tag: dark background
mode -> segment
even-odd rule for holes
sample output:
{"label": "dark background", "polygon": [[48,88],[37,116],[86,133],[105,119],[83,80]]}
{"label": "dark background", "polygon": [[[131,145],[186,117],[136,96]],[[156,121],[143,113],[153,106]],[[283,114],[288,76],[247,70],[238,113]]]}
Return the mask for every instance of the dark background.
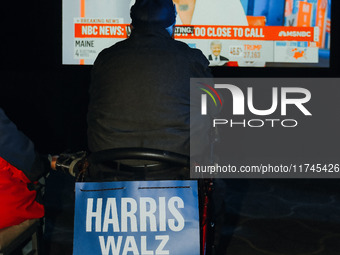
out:
{"label": "dark background", "polygon": [[[61,0],[7,1],[1,4],[1,59],[0,106],[25,134],[31,138],[40,152],[53,154],[69,150],[74,151],[86,148],[86,117],[91,66],[61,66],[62,47],[62,23]],[[237,181],[226,183],[229,188],[227,193],[220,192],[229,205],[226,209],[229,213],[226,224],[232,230],[217,230],[227,234],[235,229],[235,223],[239,219],[241,202],[244,208],[255,211],[254,219],[258,219],[260,214],[265,218],[256,221],[252,229],[242,225],[239,230],[244,229],[248,238],[250,232],[252,237],[259,238],[261,243],[267,246],[273,245],[272,251],[278,252],[277,243],[289,251],[281,254],[292,254],[291,249],[296,246],[305,245],[308,251],[316,243],[324,244],[317,240],[308,242],[304,240],[294,215],[293,220],[289,225],[285,219],[278,225],[278,220],[270,221],[271,212],[277,220],[277,211],[286,207],[280,206],[284,201],[293,199],[305,205],[306,201],[318,206],[318,197],[323,208],[323,202],[334,201],[334,193],[338,194],[338,182],[318,180],[311,182],[307,180],[279,180],[278,183],[272,180],[266,184],[265,180]],[[47,254],[72,254],[74,192],[74,180],[52,172],[48,181],[45,197],[46,213],[46,246]],[[236,69],[214,68],[213,72],[216,77],[339,77],[339,52],[338,45],[340,1],[332,0],[332,28],[331,68],[314,69],[302,68],[266,68],[244,68]],[[314,213],[321,211],[320,207],[313,208],[307,207],[305,215],[313,217],[312,226],[318,226],[313,219],[329,220],[329,216],[335,209],[327,205],[322,213]],[[230,245],[231,254],[259,254],[249,252],[247,244],[255,243],[256,239],[241,244],[236,239],[235,245]],[[328,230],[339,229],[333,218],[339,214],[335,211],[329,223],[323,227]],[[271,193],[263,198],[263,192],[268,190],[279,197],[274,201]],[[276,238],[281,232],[289,234],[286,239]],[[337,240],[329,243],[338,253]],[[243,203],[245,193],[253,194],[247,201]],[[324,199],[323,194],[330,190],[329,199]],[[268,242],[263,242],[263,233],[270,238]],[[246,210],[246,215],[252,215],[252,211]],[[296,233],[295,239],[290,237],[291,233]],[[272,188],[273,183],[279,187]],[[224,245],[228,244],[224,238]],[[308,234],[310,229],[306,227]]]}
{"label": "dark background", "polygon": [[[91,66],[65,66],[61,65],[62,47],[62,5],[61,0],[55,1],[34,0],[36,1],[7,1],[2,6],[2,17],[1,62],[0,105],[21,130],[33,140],[38,150],[44,153],[59,153],[66,150],[77,150],[86,148],[86,117]],[[332,0],[332,19],[331,68],[229,68],[217,67],[212,70],[215,77],[339,77],[339,46],[338,33],[339,21],[338,17],[340,2]]]}

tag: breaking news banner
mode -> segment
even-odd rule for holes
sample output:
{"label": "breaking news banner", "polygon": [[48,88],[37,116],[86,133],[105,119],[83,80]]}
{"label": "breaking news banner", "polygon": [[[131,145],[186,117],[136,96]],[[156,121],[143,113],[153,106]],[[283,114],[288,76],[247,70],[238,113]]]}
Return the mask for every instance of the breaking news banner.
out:
{"label": "breaking news banner", "polygon": [[75,219],[74,224],[74,255],[99,254],[107,255],[112,254],[138,254],[153,255],[176,254],[200,255],[198,197],[197,181],[186,181],[139,181],[131,182],[76,183]]}
{"label": "breaking news banner", "polygon": [[[233,1],[196,1],[194,13],[191,20],[183,22],[183,15],[178,15],[176,20],[175,39],[184,42],[190,47],[200,49],[210,62],[210,66],[255,67],[271,67],[275,66],[290,67],[298,66],[303,67],[315,66],[320,67],[329,67],[331,24],[331,0],[238,0]],[[129,37],[131,30],[130,9],[135,0],[108,0],[102,1],[80,0],[63,0],[63,32],[62,64],[69,64],[92,65],[101,50]]]}
{"label": "breaking news banner", "polygon": [[217,78],[215,79],[191,79],[190,139],[191,173],[191,178],[340,178],[339,137],[340,124],[339,111],[340,79],[336,78]]}
{"label": "breaking news banner", "polygon": [[[212,50],[212,44],[219,45],[221,53],[231,61],[236,61],[240,66],[249,64],[263,66],[267,62],[300,63],[317,63],[319,50],[317,43],[319,39],[319,27],[296,27],[274,26],[230,26],[204,25],[186,26],[180,25],[175,27],[175,39],[180,40],[194,47],[200,48],[210,61]],[[73,59],[85,59],[89,61],[94,61],[99,52],[119,41],[128,38],[131,32],[130,24],[123,24],[121,19],[87,18],[74,18],[74,42]],[[223,65],[227,63],[217,63],[211,62],[211,65]]]}

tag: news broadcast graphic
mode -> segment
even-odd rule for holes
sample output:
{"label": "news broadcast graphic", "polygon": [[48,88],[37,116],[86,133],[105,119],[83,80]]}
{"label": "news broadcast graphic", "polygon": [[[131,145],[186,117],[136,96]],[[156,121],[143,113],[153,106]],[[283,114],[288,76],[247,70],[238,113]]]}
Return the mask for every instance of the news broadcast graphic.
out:
{"label": "news broadcast graphic", "polygon": [[197,181],[132,181],[130,182],[107,182],[95,183],[91,182],[81,183],[76,183],[76,192],[73,255],[112,254],[177,254],[200,255],[200,249],[198,195]]}
{"label": "news broadcast graphic", "polygon": [[[178,12],[175,33],[175,39],[183,41],[191,47],[200,49],[210,62],[210,66],[271,67],[275,66],[296,67],[329,67],[331,20],[330,16],[331,0],[230,0],[224,1],[218,0],[208,1],[198,0],[193,2],[194,12],[190,15],[185,12],[185,8],[176,5]],[[135,0],[108,0],[99,2],[94,0],[63,0],[63,64],[81,65],[86,64],[92,65],[99,52],[121,40],[127,39],[131,32],[130,8]]]}
{"label": "news broadcast graphic", "polygon": [[340,126],[340,120],[337,116],[340,105],[338,98],[340,94],[340,80],[336,78],[218,78],[214,79],[191,79],[190,153],[191,159],[191,178],[340,178],[340,161],[338,156],[340,140],[339,134]]}

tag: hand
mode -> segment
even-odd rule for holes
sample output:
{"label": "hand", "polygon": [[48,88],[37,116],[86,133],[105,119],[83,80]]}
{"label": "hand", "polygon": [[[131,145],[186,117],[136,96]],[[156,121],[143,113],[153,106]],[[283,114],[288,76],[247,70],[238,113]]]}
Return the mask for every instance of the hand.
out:
{"label": "hand", "polygon": [[57,160],[59,157],[60,156],[52,156],[50,163],[51,163],[51,168],[54,170],[58,170],[56,168],[56,164]]}

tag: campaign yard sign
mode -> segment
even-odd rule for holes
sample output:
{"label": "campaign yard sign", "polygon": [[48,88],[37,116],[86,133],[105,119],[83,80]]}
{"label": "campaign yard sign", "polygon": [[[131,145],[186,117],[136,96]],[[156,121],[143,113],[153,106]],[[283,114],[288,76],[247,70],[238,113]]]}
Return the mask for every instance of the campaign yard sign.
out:
{"label": "campaign yard sign", "polygon": [[93,254],[114,255],[162,255],[166,254],[177,255],[200,255],[198,197],[197,181],[142,181],[128,182],[76,183],[75,219],[74,226],[74,242],[73,255],[79,255]]}

